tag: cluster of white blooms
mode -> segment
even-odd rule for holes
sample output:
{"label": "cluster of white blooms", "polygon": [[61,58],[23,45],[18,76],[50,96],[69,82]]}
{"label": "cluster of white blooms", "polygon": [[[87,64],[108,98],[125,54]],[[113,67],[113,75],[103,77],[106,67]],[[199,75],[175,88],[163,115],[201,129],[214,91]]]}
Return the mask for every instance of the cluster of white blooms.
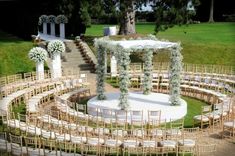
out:
{"label": "cluster of white blooms", "polygon": [[64,15],[58,15],[56,18],[56,22],[57,24],[64,23],[68,23],[68,18]]}
{"label": "cluster of white blooms", "polygon": [[39,25],[41,25],[43,23],[48,23],[49,22],[48,17],[47,15],[41,15],[39,18],[38,26]]}
{"label": "cluster of white blooms", "polygon": [[122,110],[127,110],[129,108],[128,97],[128,88],[130,84],[129,73],[128,74],[129,69],[130,59],[130,54],[131,50],[124,49],[120,46],[119,45],[116,49],[117,57],[118,55],[119,73],[119,82],[120,94],[119,101],[120,99],[119,106]]}
{"label": "cluster of white blooms", "polygon": [[44,49],[40,47],[35,47],[30,50],[28,55],[30,59],[36,62],[42,62],[46,60],[47,56],[47,51]]}
{"label": "cluster of white blooms", "polygon": [[180,44],[164,43],[159,43],[160,42],[154,35],[150,35],[145,38],[139,38],[135,41],[140,42],[140,40],[146,41],[147,40],[152,40],[157,42],[158,44],[152,44],[140,46],[129,46],[129,49],[124,47],[128,47],[125,43],[121,46],[120,44],[116,44],[111,40],[107,36],[99,39],[95,39],[95,46],[98,51],[98,55],[97,76],[97,89],[98,99],[102,100],[105,99],[104,90],[104,82],[106,70],[105,64],[106,56],[106,52],[109,51],[117,58],[119,71],[119,80],[120,94],[119,101],[120,99],[119,107],[125,110],[129,108],[128,99],[128,89],[130,82],[128,71],[129,71],[130,58],[129,57],[131,52],[144,52],[144,79],[143,84],[144,94],[150,94],[152,87],[152,62],[153,52],[155,52],[159,49],[167,49],[171,51],[171,55],[170,60],[171,58],[170,75],[170,101],[172,105],[176,105],[180,104],[180,82],[181,80],[180,75],[182,68],[182,56],[180,52],[181,49]]}
{"label": "cluster of white blooms", "polygon": [[48,18],[48,22],[51,23],[56,23],[56,16],[53,15],[49,15]]}
{"label": "cluster of white blooms", "polygon": [[104,85],[105,79],[105,75],[106,73],[105,68],[106,70],[105,65],[105,52],[106,54],[105,48],[100,45],[96,45],[97,50],[98,54],[98,63],[96,67],[96,71],[97,77],[96,76],[97,84],[97,98],[98,100],[102,100],[106,99],[106,97],[104,93],[105,91],[105,83]]}
{"label": "cluster of white blooms", "polygon": [[170,89],[170,101],[172,105],[180,105],[180,90],[181,76],[182,66],[182,60],[183,58],[180,52],[181,48],[179,43],[178,45],[172,48],[171,47],[170,63],[171,61],[170,68],[170,72],[169,70],[170,75],[170,79],[169,83]]}
{"label": "cluster of white blooms", "polygon": [[144,74],[143,89],[144,90],[143,93],[147,95],[151,93],[152,87],[152,65],[153,51],[152,49],[148,49],[144,51],[144,56],[143,54],[144,58],[143,57],[144,61]]}
{"label": "cluster of white blooms", "polygon": [[48,52],[53,56],[56,54],[59,54],[65,52],[65,44],[60,40],[53,40],[49,42],[47,48]]}

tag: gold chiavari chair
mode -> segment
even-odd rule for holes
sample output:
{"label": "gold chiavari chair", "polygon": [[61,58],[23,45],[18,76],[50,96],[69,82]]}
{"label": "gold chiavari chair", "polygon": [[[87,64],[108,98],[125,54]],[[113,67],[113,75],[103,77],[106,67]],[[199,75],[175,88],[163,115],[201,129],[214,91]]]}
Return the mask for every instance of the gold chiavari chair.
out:
{"label": "gold chiavari chair", "polygon": [[230,116],[228,116],[230,117],[226,119],[223,123],[222,138],[225,137],[229,137],[234,138],[235,136],[235,106],[232,106],[232,112]]}
{"label": "gold chiavari chair", "polygon": [[206,106],[202,106],[201,110],[201,114],[199,115],[194,116],[193,119],[194,121],[193,122],[194,128],[196,124],[200,124],[200,127],[203,128],[205,126],[210,126],[211,124],[210,120],[208,116],[206,116],[206,114],[211,112],[212,110],[212,106],[210,105]]}
{"label": "gold chiavari chair", "polygon": [[36,137],[24,137],[24,142],[26,146],[27,154],[28,155],[36,155],[34,156],[42,154],[41,147],[40,139],[35,136]]}
{"label": "gold chiavari chair", "polygon": [[184,154],[188,155],[186,154],[196,155],[196,149],[198,141],[199,138],[200,140],[201,133],[200,135],[199,127],[194,127],[196,128],[184,128],[182,133],[182,138],[178,140],[178,148],[179,154],[186,155]]}
{"label": "gold chiavari chair", "polygon": [[[7,138],[7,133],[5,132],[0,132],[0,151],[4,151],[5,152],[6,152],[8,148],[7,149],[8,145],[7,147],[8,143]],[[0,153],[1,154],[3,153],[0,152]]]}
{"label": "gold chiavari chair", "polygon": [[56,150],[58,150],[57,145],[57,144],[56,140],[52,139],[41,138],[41,144],[43,148],[43,153],[45,156],[48,155],[52,156],[56,156],[60,153]]}
{"label": "gold chiavari chair", "polygon": [[23,148],[22,150],[23,143],[22,136],[18,136],[10,134],[9,134],[11,146],[11,154],[16,155],[23,155]]}
{"label": "gold chiavari chair", "polygon": [[208,155],[212,156],[215,155],[217,147],[217,145],[213,143],[209,143],[205,144],[198,144],[197,147],[197,155],[199,156],[204,155]]}

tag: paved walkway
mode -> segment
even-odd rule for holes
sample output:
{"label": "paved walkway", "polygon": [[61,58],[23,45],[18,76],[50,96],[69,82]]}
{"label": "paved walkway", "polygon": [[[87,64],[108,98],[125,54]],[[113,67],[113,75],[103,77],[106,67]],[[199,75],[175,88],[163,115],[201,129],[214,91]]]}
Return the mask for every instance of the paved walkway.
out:
{"label": "paved walkway", "polygon": [[65,39],[58,37],[47,34],[44,34],[40,32],[38,32],[38,36],[39,36],[41,40],[49,41],[54,40],[60,40],[70,42],[71,41],[72,43],[72,40]]}

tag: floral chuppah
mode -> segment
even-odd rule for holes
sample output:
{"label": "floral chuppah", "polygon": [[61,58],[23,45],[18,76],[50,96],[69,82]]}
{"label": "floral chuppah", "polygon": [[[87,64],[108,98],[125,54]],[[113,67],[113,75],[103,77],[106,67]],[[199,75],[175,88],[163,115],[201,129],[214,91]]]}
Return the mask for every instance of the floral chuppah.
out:
{"label": "floral chuppah", "polygon": [[106,53],[110,52],[117,58],[119,71],[119,80],[120,88],[119,107],[124,110],[127,110],[129,106],[127,96],[128,98],[129,75],[128,71],[129,69],[130,59],[129,57],[131,53],[136,52],[143,52],[145,57],[144,70],[143,94],[150,94],[152,87],[152,59],[153,53],[158,51],[160,49],[167,49],[172,52],[170,57],[171,59],[170,72],[169,70],[170,75],[170,79],[169,83],[170,89],[170,103],[173,105],[180,105],[180,79],[181,81],[180,75],[182,68],[182,56],[180,52],[181,48],[180,43],[165,42],[157,40],[154,36],[149,36],[149,37],[136,40],[115,41],[110,39],[106,37],[97,39],[95,41],[95,46],[98,51],[98,55],[97,78],[97,96],[98,100],[103,100],[106,98],[104,92],[104,88],[105,72],[106,74],[105,67]]}

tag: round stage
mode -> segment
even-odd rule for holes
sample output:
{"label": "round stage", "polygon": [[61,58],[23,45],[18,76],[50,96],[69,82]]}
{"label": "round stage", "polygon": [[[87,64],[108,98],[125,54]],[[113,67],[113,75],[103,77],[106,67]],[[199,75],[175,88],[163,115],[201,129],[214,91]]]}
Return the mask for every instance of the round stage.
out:
{"label": "round stage", "polygon": [[[187,112],[187,103],[182,98],[181,101],[181,105],[177,106],[171,106],[169,102],[169,95],[165,94],[157,93],[152,93],[148,95],[145,95],[141,92],[129,92],[129,94],[128,98],[130,107],[129,110],[143,110],[143,119],[146,120],[148,119],[148,110],[161,110],[161,120],[165,119],[170,122],[170,119],[176,120],[181,118],[185,116]],[[94,107],[102,109],[106,109],[121,110],[118,106],[119,102],[119,97],[120,93],[107,93],[105,94],[107,98],[106,100],[99,100],[98,101],[96,97],[94,97],[88,101],[87,106],[88,104],[88,114],[92,114],[92,112],[89,112],[89,107]]]}

